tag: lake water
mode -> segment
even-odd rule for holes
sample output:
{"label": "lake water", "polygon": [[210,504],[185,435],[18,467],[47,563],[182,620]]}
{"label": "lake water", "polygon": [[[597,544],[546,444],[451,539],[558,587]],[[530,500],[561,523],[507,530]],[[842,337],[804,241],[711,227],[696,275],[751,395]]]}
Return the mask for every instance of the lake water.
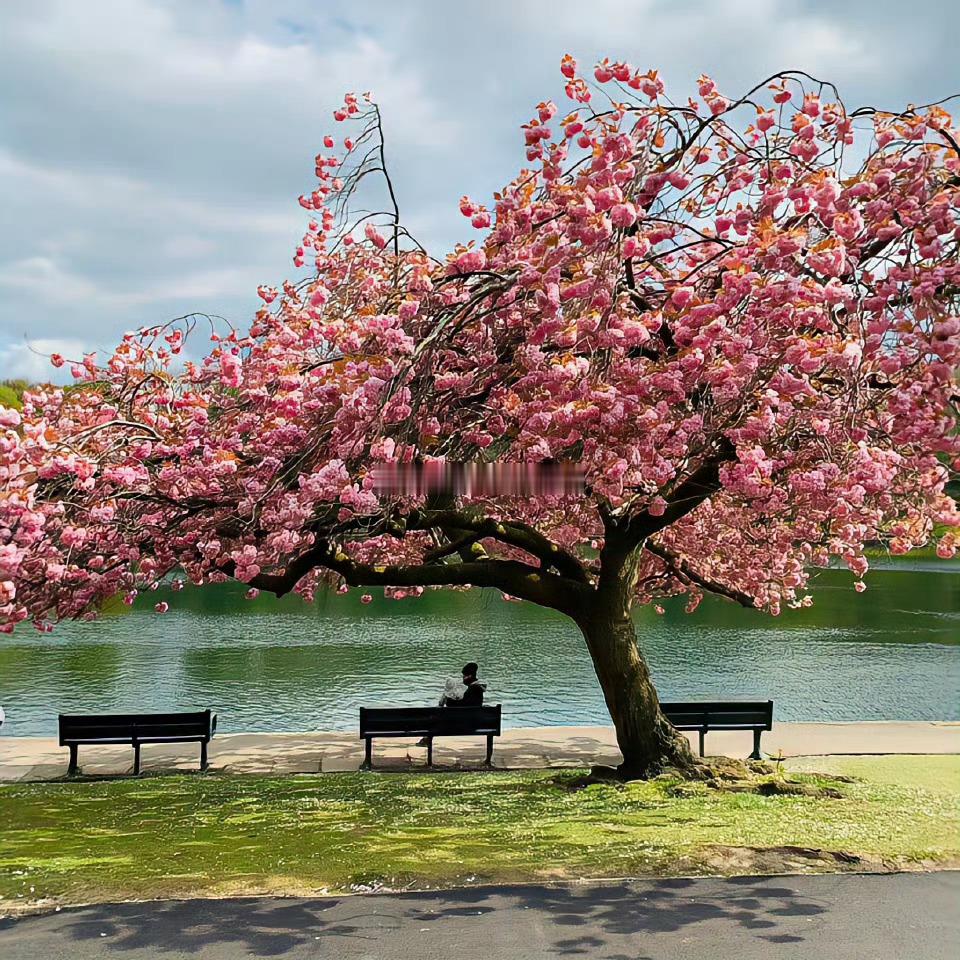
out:
{"label": "lake water", "polygon": [[[243,588],[233,584],[175,593],[160,591],[129,609],[120,605],[97,622],[60,625],[50,636],[25,628],[0,639],[0,702],[8,713],[3,736],[55,735],[58,712],[140,711],[214,708],[222,731],[279,731],[355,729],[359,705],[433,703],[446,676],[457,674],[462,663],[475,658],[490,686],[488,702],[502,702],[507,727],[610,722],[580,632],[562,616],[524,604],[504,602],[495,592],[430,592],[419,600],[359,602],[360,590],[343,597],[328,595],[309,606],[296,597],[243,599]],[[856,595],[849,572],[827,569],[816,579],[814,607],[773,618],[710,597],[690,616],[673,600],[663,616],[646,607],[636,612],[639,636],[663,699],[750,697],[775,699],[775,716],[782,720],[865,720],[960,719],[960,563],[910,560],[877,564],[868,576],[869,591]],[[170,601],[171,611],[162,617],[151,610],[158,598]]]}

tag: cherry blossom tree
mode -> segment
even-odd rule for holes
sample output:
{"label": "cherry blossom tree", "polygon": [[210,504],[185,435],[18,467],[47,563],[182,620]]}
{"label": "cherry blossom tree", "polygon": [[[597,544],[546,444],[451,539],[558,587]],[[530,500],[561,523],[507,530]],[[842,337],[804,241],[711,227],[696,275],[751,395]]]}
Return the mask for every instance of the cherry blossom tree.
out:
{"label": "cherry blossom tree", "polygon": [[[581,629],[614,722],[628,777],[694,763],[685,740],[665,721],[635,634],[631,607],[685,593],[691,613],[706,593],[769,612],[807,604],[810,572],[838,559],[863,590],[868,543],[901,553],[934,540],[941,557],[955,554],[960,516],[945,487],[960,466],[957,366],[960,349],[960,149],[956,127],[943,106],[847,110],[833,87],[799,72],[782,72],[734,100],[701,76],[696,100],[671,101],[658,74],[604,59],[587,79],[568,55],[561,63],[570,112],[544,100],[523,129],[527,166],[489,202],[459,201],[476,237],[437,261],[405,230],[387,168],[380,113],[370,97],[349,95],[334,115],[349,131],[316,157],[317,187],[299,201],[312,217],[293,259],[300,278],[258,289],[264,304],[246,332],[197,315],[127,335],[105,363],[92,354],[70,364],[76,385],[28,392],[22,411],[0,411],[0,630],[29,619],[42,631],[61,618],[91,617],[110,596],[133,597],[169,576],[201,586],[233,578],[249,585],[249,595],[381,586],[398,600],[434,588],[487,588],[564,613]],[[446,491],[377,493],[373,475],[380,464],[575,463],[585,472],[583,490],[530,495]],[[379,182],[387,209],[357,211]],[[209,329],[210,347],[190,351]]]}

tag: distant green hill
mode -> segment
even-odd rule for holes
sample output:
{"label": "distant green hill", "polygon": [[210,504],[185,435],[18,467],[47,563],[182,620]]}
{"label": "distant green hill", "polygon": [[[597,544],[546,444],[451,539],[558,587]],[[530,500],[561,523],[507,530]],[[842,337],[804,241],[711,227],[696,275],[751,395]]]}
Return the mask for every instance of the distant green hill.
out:
{"label": "distant green hill", "polygon": [[0,405],[17,409],[22,409],[22,398],[24,393],[31,385],[25,380],[16,379],[14,380],[6,380],[0,381]]}

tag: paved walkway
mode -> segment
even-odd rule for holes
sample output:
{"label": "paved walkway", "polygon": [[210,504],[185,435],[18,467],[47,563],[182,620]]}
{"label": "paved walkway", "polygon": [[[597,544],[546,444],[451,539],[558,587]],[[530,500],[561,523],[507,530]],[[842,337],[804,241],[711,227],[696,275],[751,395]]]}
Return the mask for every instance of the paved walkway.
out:
{"label": "paved walkway", "polygon": [[90,907],[0,923],[0,955],[6,960],[118,960],[232,960],[255,957],[354,960],[538,960],[567,956],[614,960],[790,960],[864,960],[883,957],[922,960],[953,959],[960,932],[956,906],[960,895],[960,872],[877,876],[838,875],[653,881],[466,889],[436,893],[362,896],[319,900],[253,898],[240,900],[133,903]]}
{"label": "paved walkway", "polygon": [[[779,723],[762,737],[763,750],[770,755],[796,756],[838,754],[960,754],[960,722],[872,722],[868,723]],[[357,770],[363,758],[362,744],[353,733],[245,733],[216,735],[210,746],[210,769],[238,773],[312,773]],[[544,727],[507,730],[496,742],[494,765],[501,768],[547,768],[619,763],[613,727]],[[0,738],[0,781],[53,779],[66,774],[68,751],[53,738]],[[80,766],[87,775],[121,774],[132,770],[133,750],[126,746],[80,746]],[[484,755],[484,738],[442,738],[435,741],[434,760],[436,767],[453,769],[480,765]],[[143,770],[197,769],[199,751],[196,744],[144,745],[142,756]],[[374,765],[384,769],[417,769],[425,764],[426,750],[409,741],[374,741]],[[751,733],[719,732],[706,736],[707,753],[745,758],[753,748]]]}

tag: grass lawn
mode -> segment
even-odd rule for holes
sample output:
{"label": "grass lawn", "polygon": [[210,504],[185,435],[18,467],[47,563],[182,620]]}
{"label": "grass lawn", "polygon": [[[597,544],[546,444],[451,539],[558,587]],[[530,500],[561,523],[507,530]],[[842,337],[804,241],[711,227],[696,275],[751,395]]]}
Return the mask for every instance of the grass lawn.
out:
{"label": "grass lawn", "polygon": [[839,789],[842,799],[726,793],[667,779],[624,786],[598,785],[570,792],[574,771],[426,774],[336,774],[288,777],[185,775],[97,781],[0,786],[0,914],[18,912],[36,902],[47,905],[161,897],[269,893],[302,894],[388,888],[425,888],[493,881],[851,868],[846,859],[825,861],[783,846],[821,849],[866,857],[852,868],[868,869],[956,864],[960,855],[960,757],[811,758],[794,765],[803,781]]}

